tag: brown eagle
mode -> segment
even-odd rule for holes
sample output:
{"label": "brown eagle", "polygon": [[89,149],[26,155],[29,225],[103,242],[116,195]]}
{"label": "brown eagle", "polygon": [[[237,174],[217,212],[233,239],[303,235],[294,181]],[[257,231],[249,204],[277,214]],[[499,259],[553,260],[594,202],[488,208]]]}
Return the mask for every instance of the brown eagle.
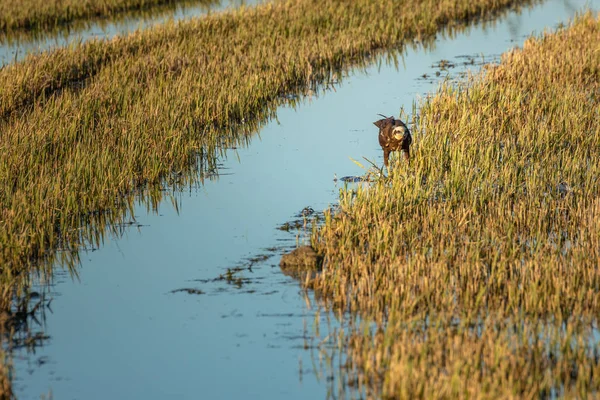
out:
{"label": "brown eagle", "polygon": [[403,121],[394,118],[393,116],[389,117],[385,117],[384,115],[378,114],[385,118],[374,122],[374,125],[379,128],[379,143],[383,150],[384,160],[384,165],[388,168],[389,160],[389,156],[392,151],[402,150],[407,161],[410,161],[410,146],[412,142],[412,137],[408,128]]}

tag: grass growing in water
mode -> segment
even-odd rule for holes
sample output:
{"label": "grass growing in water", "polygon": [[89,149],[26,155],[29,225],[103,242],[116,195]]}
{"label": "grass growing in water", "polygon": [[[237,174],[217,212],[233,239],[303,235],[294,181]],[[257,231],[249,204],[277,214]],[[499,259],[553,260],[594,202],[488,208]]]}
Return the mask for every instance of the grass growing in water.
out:
{"label": "grass growing in water", "polygon": [[325,256],[323,274],[307,282],[323,299],[344,310],[357,312],[376,322],[378,329],[360,328],[345,335],[350,360],[348,378],[375,398],[467,398],[558,397],[583,398],[600,393],[598,318],[600,311],[600,80],[600,21],[589,14],[578,18],[572,26],[527,41],[522,49],[504,54],[502,63],[458,86],[445,85],[420,106],[420,121],[414,131],[414,157],[410,166],[398,166],[390,182],[382,182],[370,188],[344,192],[340,199],[340,212],[327,215],[325,225],[314,233],[313,242]]}
{"label": "grass growing in water", "polygon": [[243,143],[289,94],[300,93],[332,78],[345,67],[370,61],[375,50],[395,49],[412,40],[430,40],[442,26],[458,26],[471,19],[486,16],[514,4],[516,0],[441,1],[423,0],[411,2],[400,14],[388,17],[400,4],[390,0],[371,1],[295,0],[222,14],[166,26],[109,41],[95,41],[28,58],[23,62],[0,69],[0,296],[0,309],[10,309],[16,284],[26,284],[27,273],[35,266],[52,266],[57,248],[68,263],[77,262],[77,249],[101,245],[106,227],[116,229],[133,205],[137,191],[146,190],[142,198],[150,209],[163,197],[164,183],[183,186],[216,169],[217,158],[225,148]]}
{"label": "grass growing in water", "polygon": [[[148,10],[153,7],[164,5],[172,5],[180,3],[191,3],[191,0],[18,0],[0,0],[0,34],[26,30],[51,30],[63,25],[76,21],[86,19],[111,17],[124,12]],[[200,3],[207,2],[203,0],[196,0]]]}
{"label": "grass growing in water", "polygon": [[408,39],[432,37],[442,24],[450,25],[511,5],[511,1],[416,1],[396,18],[382,18],[395,3],[390,1],[337,1],[295,0],[208,16],[204,18],[166,26],[109,41],[95,41],[39,55],[0,70],[0,263],[4,266],[0,278],[7,283],[27,266],[54,255],[56,248],[76,250],[87,242],[100,243],[106,221],[119,221],[125,209],[132,208],[133,197],[125,197],[141,187],[156,188],[151,203],[159,197],[163,180],[188,182],[197,170],[214,169],[215,158],[224,147],[233,146],[257,127],[249,122],[264,121],[286,94],[297,93],[329,78],[344,66],[366,61],[375,49],[398,47]]}

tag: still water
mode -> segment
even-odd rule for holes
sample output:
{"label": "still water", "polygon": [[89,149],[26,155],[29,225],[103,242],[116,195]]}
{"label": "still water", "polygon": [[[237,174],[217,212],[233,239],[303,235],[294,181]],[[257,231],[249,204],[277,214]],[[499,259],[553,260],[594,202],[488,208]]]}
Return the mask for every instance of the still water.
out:
{"label": "still water", "polygon": [[149,10],[132,12],[119,16],[116,20],[105,19],[86,21],[77,21],[56,31],[55,33],[39,37],[37,33],[29,34],[22,34],[7,37],[0,35],[0,67],[13,62],[21,60],[31,53],[35,53],[57,47],[65,46],[71,43],[93,39],[101,39],[129,33],[139,29],[148,29],[155,25],[171,20],[177,21],[196,17],[233,8],[247,7],[266,2],[265,0],[203,0],[199,3],[190,2],[182,5],[174,5],[158,7]]}
{"label": "still water", "polygon": [[[16,393],[19,398],[35,398],[50,394],[59,399],[103,399],[107,398],[306,399],[331,397],[337,377],[320,374],[317,336],[324,337],[340,323],[327,313],[317,311],[296,281],[282,274],[278,268],[279,254],[265,249],[295,246],[295,235],[275,229],[308,206],[320,211],[335,203],[340,182],[334,182],[334,176],[359,175],[364,172],[350,160],[365,157],[382,163],[374,120],[378,119],[377,113],[397,115],[401,107],[410,112],[413,102],[434,89],[447,74],[455,75],[462,67],[442,71],[434,65],[445,59],[459,65],[473,57],[476,61],[497,59],[499,54],[522,44],[526,36],[566,22],[583,7],[600,8],[600,0],[592,2],[552,0],[519,13],[511,13],[492,24],[479,24],[451,38],[439,36],[434,49],[407,49],[399,66],[380,64],[348,74],[340,85],[318,96],[306,99],[296,108],[280,107],[276,119],[266,125],[248,147],[229,150],[223,159],[220,177],[178,195],[179,213],[168,203],[162,204],[158,214],[148,213],[141,206],[135,213],[140,227],[127,229],[123,237],[109,239],[99,250],[83,254],[77,280],[66,274],[55,276],[51,307],[41,328],[50,338],[34,352],[15,351]],[[248,259],[264,254],[272,256],[235,275],[243,278],[242,285],[215,279],[229,268],[248,264]],[[202,294],[172,291],[184,288],[199,290]],[[422,78],[423,74],[434,77],[439,70],[439,79]]]}

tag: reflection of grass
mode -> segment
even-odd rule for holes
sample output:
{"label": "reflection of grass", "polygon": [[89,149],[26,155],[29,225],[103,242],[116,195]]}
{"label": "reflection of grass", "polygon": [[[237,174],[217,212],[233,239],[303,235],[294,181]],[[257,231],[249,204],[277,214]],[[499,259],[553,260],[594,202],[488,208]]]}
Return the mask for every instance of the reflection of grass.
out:
{"label": "reflection of grass", "polygon": [[[160,181],[187,185],[197,171],[214,170],[217,157],[223,147],[234,146],[256,128],[289,93],[298,93],[337,74],[342,66],[367,60],[374,49],[396,46],[409,38],[423,38],[433,35],[440,25],[454,19],[480,15],[489,5],[488,1],[419,2],[396,18],[379,18],[393,6],[390,1],[317,2],[310,0],[297,0],[208,16],[204,18],[166,26],[105,42],[91,42],[37,56],[0,70],[0,128],[2,135],[0,158],[0,260],[3,276],[13,276],[29,261],[52,256],[55,248],[77,250],[83,242],[101,243],[105,224],[120,221],[125,210],[133,207],[133,197],[123,197],[141,187],[153,188],[148,197],[149,207],[161,199]],[[498,7],[512,2],[492,2]],[[66,257],[74,254],[68,251],[59,254]]]}
{"label": "reflection of grass", "polygon": [[14,398],[14,396],[10,379],[10,374],[9,367],[12,361],[8,360],[4,351],[0,351],[0,399],[10,399]]}
{"label": "reflection of grass", "polygon": [[[191,0],[56,0],[0,0],[0,33],[12,33],[16,31],[35,30],[52,30],[62,25],[77,21],[94,18],[101,18],[112,17],[125,12],[148,10],[153,7],[179,4],[190,4]],[[197,3],[214,3],[214,0],[196,0]]]}
{"label": "reflection of grass", "polygon": [[322,297],[343,308],[357,311],[377,322],[381,329],[359,330],[347,335],[348,353],[358,381],[374,398],[453,397],[586,397],[600,390],[599,344],[596,330],[600,308],[600,183],[600,51],[600,21],[587,14],[570,27],[526,42],[524,49],[504,54],[501,65],[487,68],[487,73],[456,87],[446,85],[420,106],[421,118],[415,132],[415,155],[409,169],[399,168],[388,182],[381,182],[368,189],[357,188],[355,195],[341,193],[340,212],[326,217],[326,223],[312,238],[326,258],[323,273],[308,284]]}
{"label": "reflection of grass", "polygon": [[[118,224],[138,200],[153,209],[165,194],[164,183],[182,187],[203,178],[205,172],[214,172],[224,148],[242,145],[279,104],[296,100],[289,94],[301,94],[318,84],[338,80],[345,67],[369,62],[377,49],[396,49],[413,39],[431,39],[442,25],[454,26],[519,2],[515,0],[418,1],[389,17],[398,4],[391,0],[368,1],[294,0],[219,14],[165,26],[108,41],[89,42],[28,58],[23,62],[0,69],[0,270],[1,292],[0,309],[8,309],[14,296],[13,287],[36,265],[50,266],[58,255],[65,263],[74,264],[83,245],[100,246],[106,228],[118,233]],[[398,63],[397,52],[386,60]]]}

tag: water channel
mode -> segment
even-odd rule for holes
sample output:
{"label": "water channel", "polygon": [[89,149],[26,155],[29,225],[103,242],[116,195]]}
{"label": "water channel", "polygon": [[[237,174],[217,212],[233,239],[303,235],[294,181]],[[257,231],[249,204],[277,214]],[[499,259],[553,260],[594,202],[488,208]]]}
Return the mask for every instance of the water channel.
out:
{"label": "water channel", "polygon": [[[317,342],[340,323],[332,316],[319,311],[295,280],[282,274],[278,267],[281,250],[296,245],[295,234],[275,229],[309,206],[320,211],[335,203],[341,182],[333,178],[364,173],[350,160],[365,157],[383,163],[373,123],[379,113],[397,115],[401,107],[410,112],[414,101],[435,89],[441,79],[469,68],[476,71],[478,62],[497,60],[501,53],[521,44],[527,36],[564,23],[586,7],[600,9],[600,1],[551,0],[518,13],[512,12],[492,23],[479,24],[451,37],[440,34],[434,48],[407,49],[398,65],[383,62],[352,72],[337,86],[300,102],[295,108],[282,107],[247,148],[229,149],[223,158],[219,177],[177,194],[178,210],[166,201],[156,215],[139,206],[135,216],[139,226],[126,229],[122,237],[109,238],[101,248],[82,254],[82,263],[75,279],[65,272],[56,274],[51,289],[52,305],[40,327],[49,338],[34,350],[14,350],[16,397],[26,399],[50,395],[62,399],[147,398],[226,398],[299,399],[333,397],[336,377],[321,373]],[[251,268],[234,274],[242,280],[214,280],[232,268],[253,264]],[[457,65],[447,70],[435,66],[443,59]]]}

